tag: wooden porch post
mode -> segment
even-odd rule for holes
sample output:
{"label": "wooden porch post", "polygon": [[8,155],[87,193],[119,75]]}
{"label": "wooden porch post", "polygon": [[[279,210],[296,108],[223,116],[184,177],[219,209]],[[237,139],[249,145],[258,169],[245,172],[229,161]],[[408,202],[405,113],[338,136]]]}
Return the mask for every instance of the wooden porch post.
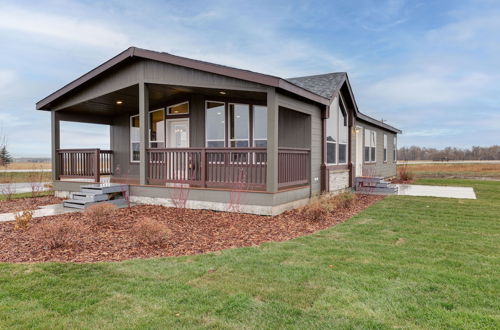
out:
{"label": "wooden porch post", "polygon": [[148,183],[147,181],[148,175],[148,162],[146,150],[148,146],[148,136],[149,118],[148,114],[149,110],[149,93],[148,86],[143,82],[139,82],[139,109],[140,131],[140,169],[139,173],[140,179],[140,184],[144,185]]}
{"label": "wooden porch post", "polygon": [[269,192],[278,192],[278,128],[279,108],[275,88],[269,88],[267,94],[267,175],[266,190]]}
{"label": "wooden porch post", "polygon": [[52,180],[54,181],[59,180],[60,170],[60,157],[58,151],[60,148],[60,121],[58,112],[52,110],[51,115],[51,152],[52,160],[51,158],[52,166]]}

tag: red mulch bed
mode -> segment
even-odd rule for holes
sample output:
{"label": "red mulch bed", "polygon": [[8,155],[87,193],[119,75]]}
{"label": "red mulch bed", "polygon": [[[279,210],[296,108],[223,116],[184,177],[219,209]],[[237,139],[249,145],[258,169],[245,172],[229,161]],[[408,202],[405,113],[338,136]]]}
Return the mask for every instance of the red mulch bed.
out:
{"label": "red mulch bed", "polygon": [[[160,206],[150,205],[135,206],[114,211],[112,225],[96,228],[90,226],[84,214],[74,213],[33,219],[30,227],[25,230],[14,230],[14,222],[0,223],[0,262],[43,262],[48,261],[71,262],[85,262],[116,261],[129,259],[189,255],[212,252],[224,249],[258,245],[264,242],[275,241],[283,241],[325,229],[346,220],[384,197],[376,195],[357,195],[354,205],[347,210],[337,211],[318,222],[305,218],[301,210],[293,210],[274,217],[201,210],[182,210]],[[79,223],[79,231],[73,247],[49,249],[37,234],[37,227],[46,222],[53,222],[62,220],[71,220]],[[149,217],[162,222],[168,227],[170,233],[166,241],[158,245],[148,245],[138,242],[131,228],[142,217]]]}
{"label": "red mulch bed", "polygon": [[28,210],[32,210],[36,209],[41,206],[44,206],[54,204],[60,204],[63,200],[59,198],[52,196],[40,196],[42,197],[23,198],[19,199],[7,200],[0,201],[0,213],[7,213],[23,211]]}

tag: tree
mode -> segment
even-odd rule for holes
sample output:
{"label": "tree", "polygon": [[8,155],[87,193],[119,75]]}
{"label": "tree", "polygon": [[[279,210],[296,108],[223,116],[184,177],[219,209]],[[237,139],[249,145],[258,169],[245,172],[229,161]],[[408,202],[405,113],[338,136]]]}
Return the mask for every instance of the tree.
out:
{"label": "tree", "polygon": [[0,149],[0,166],[8,166],[11,162],[12,164],[13,159],[6,147],[6,145],[2,145]]}

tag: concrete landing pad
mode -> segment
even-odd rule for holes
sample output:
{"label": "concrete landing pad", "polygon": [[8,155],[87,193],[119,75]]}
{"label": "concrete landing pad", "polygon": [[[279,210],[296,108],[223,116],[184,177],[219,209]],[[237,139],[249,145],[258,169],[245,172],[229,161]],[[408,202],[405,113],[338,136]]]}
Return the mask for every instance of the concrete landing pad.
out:
{"label": "concrete landing pad", "polygon": [[398,184],[397,183],[398,191],[397,195],[418,196],[441,197],[449,198],[470,199],[476,199],[475,193],[472,187],[463,187],[441,186],[420,185]]}

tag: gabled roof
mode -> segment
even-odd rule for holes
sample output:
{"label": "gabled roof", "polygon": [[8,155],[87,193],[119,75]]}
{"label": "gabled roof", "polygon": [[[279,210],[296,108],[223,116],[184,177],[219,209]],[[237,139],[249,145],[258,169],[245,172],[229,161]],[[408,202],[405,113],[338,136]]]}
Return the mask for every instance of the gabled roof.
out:
{"label": "gabled roof", "polygon": [[68,84],[36,103],[37,110],[51,110],[51,104],[68,93],[96,78],[105,72],[132,58],[147,59],[184,67],[257,83],[264,85],[281,89],[326,106],[330,105],[333,99],[340,91],[345,82],[347,85],[347,89],[354,105],[355,116],[360,119],[397,133],[401,133],[401,131],[380,121],[374,119],[359,112],[348,80],[347,73],[341,72],[285,79],[279,77],[212,63],[169,54],[170,53],[152,51],[135,47],[131,47]]}
{"label": "gabled roof", "polygon": [[331,73],[301,77],[289,78],[285,79],[290,82],[314,93],[320,95],[329,99],[333,99],[337,91],[339,90],[346,79],[347,75],[345,72],[334,72],[336,73]]}

